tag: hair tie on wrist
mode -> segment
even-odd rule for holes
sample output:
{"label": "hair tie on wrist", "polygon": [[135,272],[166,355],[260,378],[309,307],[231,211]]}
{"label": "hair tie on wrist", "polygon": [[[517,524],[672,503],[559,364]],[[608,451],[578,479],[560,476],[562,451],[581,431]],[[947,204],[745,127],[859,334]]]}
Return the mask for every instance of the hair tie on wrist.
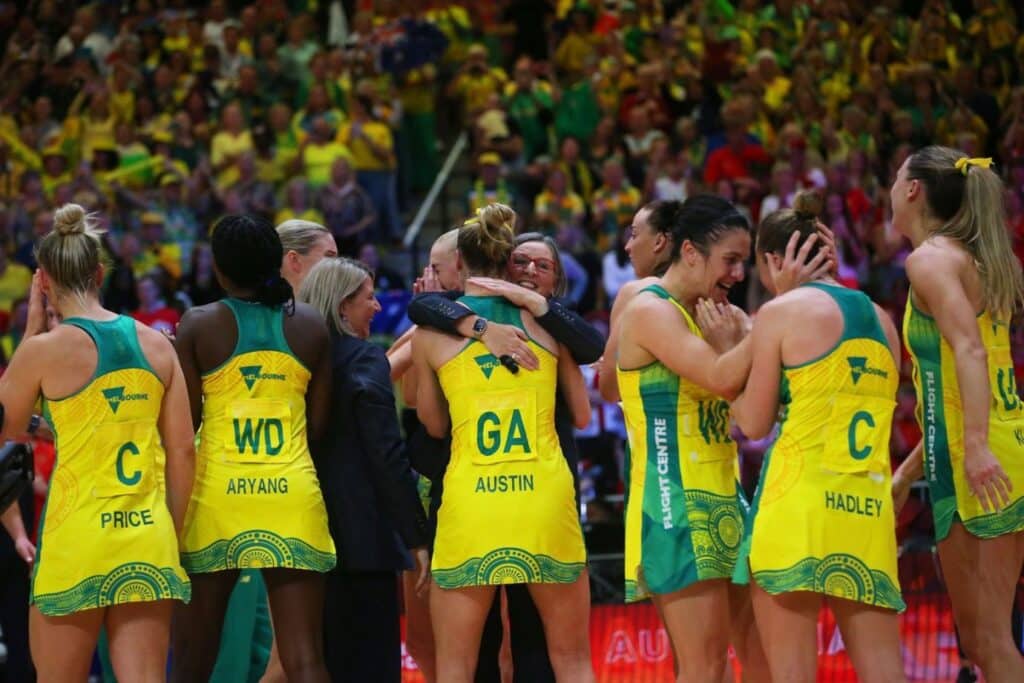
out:
{"label": "hair tie on wrist", "polygon": [[955,168],[960,171],[965,177],[967,174],[970,166],[976,166],[988,169],[992,166],[993,160],[992,158],[970,158],[965,156],[958,159],[955,163]]}

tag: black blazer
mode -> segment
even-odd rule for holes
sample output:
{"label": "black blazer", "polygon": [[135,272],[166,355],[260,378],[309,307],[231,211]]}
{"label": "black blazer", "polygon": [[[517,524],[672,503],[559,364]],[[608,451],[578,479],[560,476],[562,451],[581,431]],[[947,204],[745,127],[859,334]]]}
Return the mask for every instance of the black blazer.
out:
{"label": "black blazer", "polygon": [[331,532],[337,547],[339,568],[352,571],[385,571],[409,568],[410,564],[406,549],[427,544],[426,518],[417,493],[415,481],[401,437],[390,375],[390,366],[383,350],[370,343],[351,336],[332,332],[332,356],[333,366],[331,419],[325,436],[313,446],[313,455],[325,500]]}
{"label": "black blazer", "polygon": [[[555,299],[548,299],[549,310],[546,314],[536,319],[537,323],[558,341],[565,345],[578,364],[590,364],[596,362],[603,354],[605,341],[601,333],[576,313]],[[464,294],[460,291],[422,293],[413,297],[408,307],[407,315],[414,324],[439,330],[446,333],[458,335],[455,326],[458,321],[475,312],[455,301]]]}

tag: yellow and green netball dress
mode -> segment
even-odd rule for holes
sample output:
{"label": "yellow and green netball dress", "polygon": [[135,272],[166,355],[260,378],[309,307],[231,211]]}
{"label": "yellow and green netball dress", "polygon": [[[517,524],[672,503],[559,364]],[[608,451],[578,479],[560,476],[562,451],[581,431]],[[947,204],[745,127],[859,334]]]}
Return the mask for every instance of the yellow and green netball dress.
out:
{"label": "yellow and green netball dress", "polygon": [[843,334],[833,349],[816,359],[800,365],[783,367],[780,395],[782,414],[779,436],[766,455],[737,572],[737,581],[747,583],[747,561],[758,585],[770,594],[809,591],[901,611],[905,608],[898,581],[894,512],[892,504],[889,441],[899,375],[886,337],[870,299],[858,291],[815,283],[806,285],[829,294],[839,306],[844,320]]}
{"label": "yellow and green netball dress", "polygon": [[292,353],[283,334],[283,309],[227,298],[223,302],[233,313],[238,327],[238,342],[232,356],[221,366],[203,375],[203,413],[195,487],[186,520],[181,562],[191,574],[239,568],[292,568],[326,572],[335,565],[335,546],[329,533],[325,505],[306,439],[306,390],[311,373]]}
{"label": "yellow and green netball dress", "polygon": [[[625,570],[627,602],[678,591],[698,581],[731,577],[743,533],[744,500],[736,479],[737,446],[730,436],[729,406],[723,399],[681,378],[658,361],[637,369],[616,368],[630,448],[626,513]],[[684,317],[691,333],[702,338],[701,330],[683,307],[662,287],[655,285],[642,289],[672,302]]]}
{"label": "yellow and green netball dress", "polygon": [[904,320],[904,337],[913,360],[914,380],[917,397],[917,414],[924,440],[924,470],[929,486],[938,540],[946,537],[954,520],[959,519],[970,533],[981,538],[991,538],[1024,529],[1024,409],[1017,391],[1010,346],[1008,321],[996,320],[987,311],[978,316],[977,323],[987,355],[988,372],[992,395],[989,424],[989,448],[1012,482],[1011,504],[999,512],[986,513],[971,492],[965,476],[963,434],[963,413],[953,350],[941,334],[934,319],[914,306],[912,296]]}
{"label": "yellow and green netball dress", "polygon": [[[432,564],[432,576],[439,586],[446,589],[510,583],[573,583],[585,568],[585,548],[576,510],[573,480],[560,448],[554,422],[557,358],[532,340],[527,343],[540,360],[540,369],[512,374],[479,342],[469,342],[457,355],[438,369],[438,378],[449,405],[452,428],[451,459],[445,472]],[[522,327],[520,310],[501,298],[468,296],[459,299],[476,313],[495,322]]]}
{"label": "yellow and green netball dress", "polygon": [[32,601],[45,616],[61,616],[84,610],[135,602],[190,598],[190,583],[179,562],[176,532],[166,503],[165,460],[158,424],[165,387],[140,350],[134,319],[121,316],[109,322],[70,318],[63,322],[85,331],[97,346],[98,362],[94,376],[84,388],[63,400],[44,399],[44,414],[54,433],[57,458],[39,529],[39,547],[32,587]]}

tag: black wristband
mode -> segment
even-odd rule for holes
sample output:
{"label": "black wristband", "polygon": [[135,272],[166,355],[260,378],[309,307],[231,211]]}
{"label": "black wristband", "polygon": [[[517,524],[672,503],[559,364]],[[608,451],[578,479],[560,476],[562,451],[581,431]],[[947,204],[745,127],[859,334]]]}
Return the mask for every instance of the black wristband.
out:
{"label": "black wristband", "polygon": [[30,435],[34,436],[38,430],[40,426],[41,422],[41,416],[37,414],[33,414],[31,417],[26,431]]}

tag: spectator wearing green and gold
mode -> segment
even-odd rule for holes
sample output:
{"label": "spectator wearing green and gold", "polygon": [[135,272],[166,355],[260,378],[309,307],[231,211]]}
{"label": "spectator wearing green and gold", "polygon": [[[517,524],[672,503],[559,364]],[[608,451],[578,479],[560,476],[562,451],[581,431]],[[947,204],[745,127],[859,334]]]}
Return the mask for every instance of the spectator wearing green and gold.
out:
{"label": "spectator wearing green and gold", "polygon": [[214,135],[211,142],[210,158],[216,178],[216,183],[219,188],[226,188],[237,182],[239,175],[236,163],[243,154],[252,152],[254,148],[251,133],[247,126],[240,106],[236,103],[230,103],[223,110],[221,116],[221,130]]}
{"label": "spectator wearing green and gold", "polygon": [[27,297],[32,282],[32,272],[22,264],[11,260],[8,254],[8,246],[6,242],[0,243],[0,315],[5,320],[10,316],[14,302]]}
{"label": "spectator wearing green and gold", "polygon": [[534,216],[536,223],[540,225],[547,234],[554,234],[564,227],[581,227],[585,216],[585,206],[581,197],[577,194],[568,189],[566,175],[559,167],[553,167],[548,172],[545,188],[535,199],[534,206]]}
{"label": "spectator wearing green and gold", "polygon": [[312,191],[316,191],[328,183],[330,176],[330,169],[335,159],[342,157],[351,158],[350,148],[335,138],[335,130],[326,116],[322,115],[314,119],[309,134],[301,144],[299,156],[302,172]]}
{"label": "spectator wearing green and gold", "polygon": [[478,174],[467,196],[467,203],[468,215],[472,215],[487,205],[494,203],[513,205],[513,194],[501,172],[501,157],[495,152],[486,152],[477,158]]}
{"label": "spectator wearing green and gold", "polygon": [[488,66],[486,48],[480,44],[474,44],[469,48],[466,61],[459,69],[454,78],[448,86],[447,90],[449,97],[456,97],[460,100],[465,114],[470,117],[485,107],[490,96],[494,94],[500,95],[508,79],[502,68]]}
{"label": "spectator wearing green and gold", "polygon": [[183,271],[182,262],[182,244],[168,239],[165,230],[166,216],[156,211],[145,211],[139,216],[140,230],[140,249],[133,262],[133,270],[138,279],[157,268],[165,270],[175,282],[181,277]]}
{"label": "spectator wearing green and gold", "polygon": [[339,129],[337,140],[350,150],[352,165],[356,172],[356,179],[372,199],[378,218],[376,239],[396,239],[402,230],[398,213],[396,178],[396,160],[393,137],[390,128],[377,115],[368,87],[361,84],[357,89],[357,95],[349,100],[351,120]]}
{"label": "spectator wearing green and gold", "polygon": [[536,78],[532,60],[528,57],[522,57],[516,61],[514,72],[514,81],[505,85],[505,104],[509,119],[517,125],[522,136],[524,145],[523,155],[526,161],[530,162],[539,155],[551,153],[551,126],[554,106],[552,85],[547,81]]}
{"label": "spectator wearing green and gold", "polygon": [[622,160],[612,156],[602,164],[602,183],[594,193],[592,199],[592,233],[599,250],[603,251],[611,247],[624,227],[629,225],[635,213],[639,210],[642,200],[641,192],[631,185],[626,178]]}

